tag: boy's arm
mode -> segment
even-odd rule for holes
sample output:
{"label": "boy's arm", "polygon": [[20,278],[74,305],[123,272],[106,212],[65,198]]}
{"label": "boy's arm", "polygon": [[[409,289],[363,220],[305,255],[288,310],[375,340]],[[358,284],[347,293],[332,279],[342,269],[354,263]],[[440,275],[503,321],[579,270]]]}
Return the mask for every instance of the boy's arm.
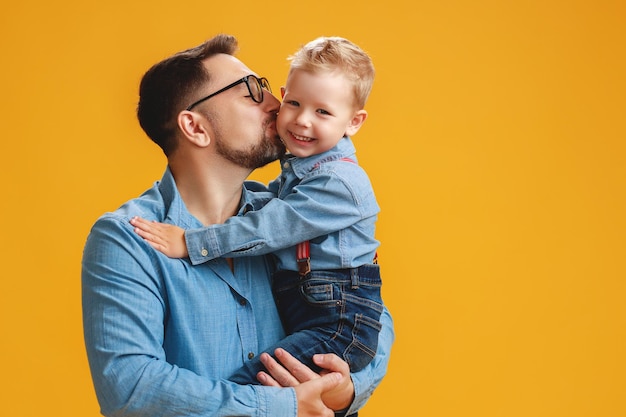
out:
{"label": "boy's arm", "polygon": [[323,171],[306,178],[284,197],[271,199],[262,209],[249,212],[242,216],[232,217],[222,224],[199,229],[190,229],[184,233],[191,262],[196,265],[218,257],[234,257],[263,255],[296,245],[301,242],[332,233],[349,227],[366,218],[373,218],[378,214],[379,208],[367,176],[363,170],[354,164],[343,163],[343,168],[330,171]]}

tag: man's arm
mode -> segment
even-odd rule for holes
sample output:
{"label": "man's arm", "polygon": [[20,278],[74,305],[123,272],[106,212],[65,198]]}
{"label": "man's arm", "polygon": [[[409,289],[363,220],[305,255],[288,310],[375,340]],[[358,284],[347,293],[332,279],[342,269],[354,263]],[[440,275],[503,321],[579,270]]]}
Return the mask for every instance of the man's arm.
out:
{"label": "man's arm", "polygon": [[395,337],[392,317],[386,306],[381,315],[380,321],[382,325],[379,335],[379,341],[376,355],[370,364],[360,371],[352,374],[351,375],[355,388],[355,399],[345,415],[350,415],[362,408],[381,382],[387,371],[391,350]]}
{"label": "man's arm", "polygon": [[[154,255],[140,238],[134,234],[127,218],[109,217],[97,222],[88,238],[83,255],[82,284],[84,336],[94,384],[103,415],[150,417],[155,416],[232,416],[295,417],[300,403],[317,404],[322,407],[319,395],[333,385],[332,377],[310,392],[308,397],[297,398],[294,389],[279,389],[270,387],[238,385],[222,379],[203,376],[169,362],[164,347],[164,324],[168,319],[166,291],[152,262]],[[298,416],[325,416],[328,409],[311,410]]]}
{"label": "man's arm", "polygon": [[[362,370],[351,375],[351,383],[347,384],[343,381],[331,391],[326,392],[323,398],[327,405],[335,410],[341,411],[341,415],[351,415],[363,407],[383,378],[386,373],[394,337],[393,323],[389,311],[385,308],[381,317],[382,328],[379,334],[379,341],[377,355],[369,365]],[[288,353],[279,348],[275,353],[280,364],[268,354],[263,354],[261,359],[269,373],[262,372],[259,376],[260,382],[265,385],[279,387],[298,386],[303,382],[320,377]],[[317,365],[329,372],[338,372],[347,377],[349,373],[349,365],[334,354],[321,354],[314,357]]]}

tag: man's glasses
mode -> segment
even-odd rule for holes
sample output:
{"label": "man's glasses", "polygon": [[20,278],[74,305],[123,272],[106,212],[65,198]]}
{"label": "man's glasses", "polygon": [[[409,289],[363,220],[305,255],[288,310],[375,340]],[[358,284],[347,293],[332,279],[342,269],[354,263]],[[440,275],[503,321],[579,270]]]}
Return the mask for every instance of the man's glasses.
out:
{"label": "man's glasses", "polygon": [[264,89],[271,93],[269,82],[266,78],[260,78],[253,75],[248,75],[205,97],[193,103],[186,108],[188,112],[194,107],[199,104],[221,93],[242,83],[245,83],[248,89],[250,97],[255,103],[262,103],[264,98]]}

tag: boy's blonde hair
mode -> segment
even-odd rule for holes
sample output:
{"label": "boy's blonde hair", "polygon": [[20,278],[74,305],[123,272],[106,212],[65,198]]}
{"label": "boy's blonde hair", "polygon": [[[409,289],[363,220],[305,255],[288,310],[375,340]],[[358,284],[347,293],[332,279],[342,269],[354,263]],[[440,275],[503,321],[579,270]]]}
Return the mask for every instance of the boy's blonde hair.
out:
{"label": "boy's blonde hair", "polygon": [[365,105],[373,84],[375,72],[371,58],[358,46],[345,38],[337,37],[319,37],[305,45],[293,55],[288,58],[291,62],[290,73],[296,69],[314,73],[340,71],[349,79],[353,81],[353,87],[355,104],[358,109],[362,109]]}

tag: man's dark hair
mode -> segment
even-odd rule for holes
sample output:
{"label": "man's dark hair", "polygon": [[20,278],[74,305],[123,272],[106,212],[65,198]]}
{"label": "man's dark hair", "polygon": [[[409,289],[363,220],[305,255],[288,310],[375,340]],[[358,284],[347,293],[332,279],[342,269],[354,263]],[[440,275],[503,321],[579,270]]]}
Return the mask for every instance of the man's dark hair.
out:
{"label": "man's dark hair", "polygon": [[234,36],[220,34],[197,46],[178,53],[152,66],[142,77],[139,90],[139,100],[137,108],[137,117],[142,128],[152,141],[159,145],[167,157],[177,148],[175,134],[177,127],[177,117],[180,111],[186,108],[192,101],[193,94],[209,81],[210,77],[203,65],[205,59],[217,54],[224,54],[233,55],[237,50],[238,43]]}

